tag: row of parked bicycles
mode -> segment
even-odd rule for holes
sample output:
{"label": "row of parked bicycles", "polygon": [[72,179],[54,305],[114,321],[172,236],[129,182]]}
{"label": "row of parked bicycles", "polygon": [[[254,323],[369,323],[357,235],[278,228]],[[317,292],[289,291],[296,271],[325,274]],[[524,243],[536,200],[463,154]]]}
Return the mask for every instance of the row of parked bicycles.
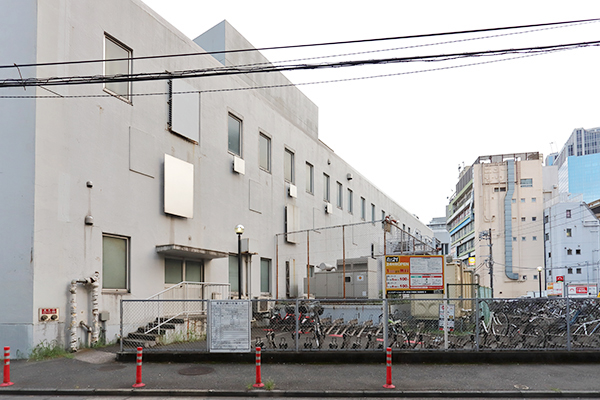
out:
{"label": "row of parked bicycles", "polygon": [[[414,315],[410,302],[415,300],[404,300],[398,303],[388,302],[388,319],[384,322],[384,311],[380,309],[367,317],[344,318],[340,316],[334,317],[331,311],[336,305],[314,301],[303,301],[298,304],[275,304],[263,319],[269,321],[260,328],[254,329],[255,345],[262,348],[284,350],[297,348],[304,350],[369,350],[382,349],[385,343],[390,347],[402,349],[456,349],[471,350],[486,349],[491,350],[600,348],[600,299],[473,299],[467,302],[461,300],[456,302],[455,312],[447,326],[448,331],[445,335],[439,318],[426,318]],[[387,342],[383,338],[387,330]],[[457,307],[466,305],[471,307]]]}

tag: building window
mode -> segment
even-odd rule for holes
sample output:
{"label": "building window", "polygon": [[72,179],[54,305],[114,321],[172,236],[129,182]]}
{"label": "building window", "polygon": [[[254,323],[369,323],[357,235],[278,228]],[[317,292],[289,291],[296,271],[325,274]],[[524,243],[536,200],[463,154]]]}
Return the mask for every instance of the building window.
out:
{"label": "building window", "polygon": [[572,232],[571,228],[567,228],[566,231],[566,236],[568,237],[572,237]]}
{"label": "building window", "polygon": [[548,258],[551,258],[551,252],[548,253]]}
{"label": "building window", "polygon": [[330,202],[330,176],[324,173],[323,176],[323,198],[326,202]]}
{"label": "building window", "polygon": [[545,241],[548,241],[549,239],[549,233],[545,233]]}
{"label": "building window", "polygon": [[576,255],[581,255],[581,249],[576,249]]}
{"label": "building window", "polygon": [[306,192],[311,193],[309,194],[314,194],[314,169],[313,165],[307,162],[306,165]]}
{"label": "building window", "polygon": [[495,187],[494,190],[494,192],[499,192],[499,188],[497,187]]}
{"label": "building window", "polygon": [[524,236],[522,236],[522,241],[526,241],[526,237]]}
{"label": "building window", "polygon": [[538,219],[536,217],[532,217],[532,221],[536,221]]}
{"label": "building window", "polygon": [[348,195],[347,193],[348,199],[348,212],[351,214],[353,214],[353,192],[349,187],[348,190]]}
{"label": "building window", "polygon": [[517,238],[515,237],[513,237],[513,241],[517,241]]}
{"label": "building window", "polygon": [[366,199],[363,197],[361,197],[361,219],[364,220],[366,219]]}
{"label": "building window", "polygon": [[165,284],[177,284],[183,281],[192,282],[204,282],[204,270],[202,262],[193,260],[171,259],[165,258]]}
{"label": "building window", "polygon": [[341,209],[343,208],[343,187],[341,183],[339,182],[337,182],[337,207]]}
{"label": "building window", "polygon": [[535,241],[537,241],[537,236],[532,236],[532,240]]}
{"label": "building window", "polygon": [[538,276],[537,275],[533,275],[533,279],[536,280],[538,279]]}
{"label": "building window", "polygon": [[102,278],[102,289],[111,290],[121,290],[127,291],[129,288],[129,238],[110,235],[103,235]]}
{"label": "building window", "polygon": [[266,293],[271,294],[271,260],[269,259],[261,258],[261,273],[260,277],[261,287],[261,293]]}
{"label": "building window", "polygon": [[526,218],[525,217],[521,217],[521,221],[524,222],[526,221]]}
{"label": "building window", "polygon": [[511,199],[511,203],[514,203],[512,204],[516,203],[516,199],[512,198],[514,199]]}
{"label": "building window", "polygon": [[238,293],[239,289],[239,283],[238,279],[239,273],[238,259],[237,255],[229,255],[229,269],[228,274],[230,287],[230,291],[232,292]]}
{"label": "building window", "polygon": [[520,187],[524,188],[527,187],[533,187],[532,178],[525,178],[520,180]]}
{"label": "building window", "polygon": [[295,180],[294,159],[294,154],[290,149],[285,149],[284,154],[284,177],[285,181],[294,184]]}
{"label": "building window", "polygon": [[577,274],[581,274],[582,273],[582,269],[580,268],[576,268],[576,272]]}
{"label": "building window", "polygon": [[531,202],[534,203],[538,202],[537,201],[537,198],[533,197],[532,199],[531,197]]}
{"label": "building window", "polygon": [[371,204],[371,219],[373,223],[375,222],[376,218],[376,208],[374,204]]}
{"label": "building window", "polygon": [[568,268],[567,271],[568,274],[572,274],[573,273],[573,269],[572,268]]}
{"label": "building window", "polygon": [[500,190],[500,192],[506,192],[506,187],[501,187]]}
{"label": "building window", "polygon": [[571,210],[566,210],[566,218],[571,218]]}
{"label": "building window", "polygon": [[228,114],[228,151],[242,158],[241,147],[242,149],[242,121],[236,117],[231,114]]}
{"label": "building window", "polygon": [[567,249],[567,255],[572,255],[572,249]]}
{"label": "building window", "polygon": [[271,139],[265,135],[261,133],[259,136],[259,164],[260,168],[268,172],[271,172]]}
{"label": "building window", "polygon": [[[125,60],[113,61],[104,61],[104,75],[108,76],[119,75],[127,75],[131,74],[131,66],[132,50],[115,39],[108,36],[105,36],[104,60],[117,59],[123,59]],[[123,82],[106,82],[104,85],[104,89],[110,93],[130,102],[131,86],[131,82],[127,81]]]}
{"label": "building window", "polygon": [[381,217],[382,221],[385,221],[386,214],[384,210],[381,210]]}
{"label": "building window", "polygon": [[521,198],[521,203],[525,203],[525,198]]}
{"label": "building window", "polygon": [[549,221],[549,217],[550,216],[546,215],[544,217],[544,223],[548,223]]}

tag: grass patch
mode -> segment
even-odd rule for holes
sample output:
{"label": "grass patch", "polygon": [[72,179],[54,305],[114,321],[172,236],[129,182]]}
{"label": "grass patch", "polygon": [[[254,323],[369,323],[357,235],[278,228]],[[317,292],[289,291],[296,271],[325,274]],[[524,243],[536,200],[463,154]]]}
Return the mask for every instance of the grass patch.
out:
{"label": "grass patch", "polygon": [[33,348],[29,356],[29,361],[40,361],[44,360],[64,357],[69,358],[73,358],[73,355],[66,350],[58,344],[59,343],[55,340],[48,342],[45,339]]}

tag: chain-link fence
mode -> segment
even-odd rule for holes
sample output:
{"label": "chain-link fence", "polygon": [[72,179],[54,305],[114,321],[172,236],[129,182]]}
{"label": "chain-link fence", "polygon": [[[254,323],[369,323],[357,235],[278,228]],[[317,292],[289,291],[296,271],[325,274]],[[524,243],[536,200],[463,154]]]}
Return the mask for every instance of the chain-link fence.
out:
{"label": "chain-link fence", "polygon": [[[396,225],[394,221],[387,218],[383,220],[298,231],[277,235],[277,271],[284,274],[284,279],[276,278],[277,286],[275,291],[280,297],[293,298],[339,298],[346,299],[355,298],[366,299],[383,297],[383,256],[399,254],[436,254],[430,239],[422,237],[419,233],[411,234]],[[286,287],[279,287],[280,282]]]}
{"label": "chain-link fence", "polygon": [[[568,351],[600,349],[600,299],[593,298],[581,299],[558,298],[548,299],[481,299],[475,298],[431,299],[412,298],[408,299],[379,299],[241,300],[237,304],[248,306],[247,318],[234,323],[232,328],[245,330],[243,340],[248,342],[248,348],[260,347],[267,351],[374,351],[389,347],[413,351],[559,350]],[[233,302],[237,300],[123,300],[121,312],[121,351],[132,351],[141,346],[150,351],[195,352],[210,352],[209,332],[223,331],[226,337],[228,327],[214,326],[218,324],[231,324],[229,320],[209,319],[210,302]]]}

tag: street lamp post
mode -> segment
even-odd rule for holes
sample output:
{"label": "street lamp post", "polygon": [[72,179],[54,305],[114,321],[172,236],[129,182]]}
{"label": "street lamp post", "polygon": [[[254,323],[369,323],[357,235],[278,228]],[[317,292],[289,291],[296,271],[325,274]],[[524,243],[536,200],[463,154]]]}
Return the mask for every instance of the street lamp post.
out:
{"label": "street lamp post", "polygon": [[244,231],[244,226],[240,224],[236,226],[235,231],[238,236],[238,299],[241,299],[242,295],[242,272],[241,249],[241,237]]}
{"label": "street lamp post", "polygon": [[541,276],[542,266],[538,266],[537,268],[538,272],[539,291],[539,296],[541,299],[542,295],[542,289]]}

